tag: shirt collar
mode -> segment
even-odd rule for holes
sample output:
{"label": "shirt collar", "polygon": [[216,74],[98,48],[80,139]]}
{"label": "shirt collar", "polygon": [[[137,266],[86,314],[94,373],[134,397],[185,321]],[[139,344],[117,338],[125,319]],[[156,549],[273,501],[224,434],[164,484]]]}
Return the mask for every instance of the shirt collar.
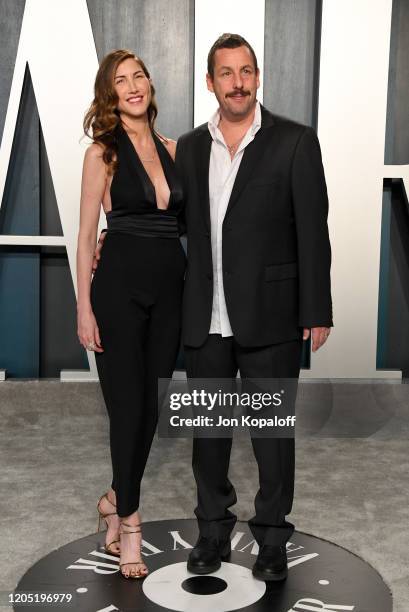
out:
{"label": "shirt collar", "polygon": [[[213,140],[215,140],[218,138],[218,134],[220,134],[218,126],[220,121],[220,109],[217,110],[211,117],[208,122],[208,128]],[[257,99],[255,110],[253,122],[249,129],[249,132],[251,129],[251,134],[254,136],[256,132],[260,129],[261,125],[261,110],[260,103]]]}

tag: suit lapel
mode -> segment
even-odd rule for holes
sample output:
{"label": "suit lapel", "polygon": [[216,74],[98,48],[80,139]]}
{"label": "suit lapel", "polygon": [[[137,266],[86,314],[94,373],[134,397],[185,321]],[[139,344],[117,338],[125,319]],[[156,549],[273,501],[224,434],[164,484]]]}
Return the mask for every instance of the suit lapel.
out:
{"label": "suit lapel", "polygon": [[206,227],[210,233],[210,213],[209,190],[209,168],[212,139],[206,124],[202,131],[198,136],[196,159],[196,172],[199,196],[199,206],[201,207]]}
{"label": "suit lapel", "polygon": [[261,113],[262,117],[261,126],[254,138],[245,148],[243,155],[237,174],[229,201],[225,216],[228,215],[236,203],[242,191],[246,185],[256,167],[258,161],[264,152],[271,136],[271,132],[269,128],[274,125],[274,121],[272,115],[261,105]]}

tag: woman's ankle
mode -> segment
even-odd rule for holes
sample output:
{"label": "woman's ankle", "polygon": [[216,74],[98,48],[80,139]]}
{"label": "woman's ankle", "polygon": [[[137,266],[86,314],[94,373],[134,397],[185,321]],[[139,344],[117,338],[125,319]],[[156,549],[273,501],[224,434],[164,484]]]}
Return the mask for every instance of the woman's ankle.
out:
{"label": "woman's ankle", "polygon": [[125,517],[120,517],[121,523],[128,525],[134,526],[139,525],[140,521],[139,511],[137,510],[131,514]]}
{"label": "woman's ankle", "polygon": [[108,500],[111,504],[116,506],[116,496],[115,491],[111,488],[110,488],[107,493],[107,496]]}

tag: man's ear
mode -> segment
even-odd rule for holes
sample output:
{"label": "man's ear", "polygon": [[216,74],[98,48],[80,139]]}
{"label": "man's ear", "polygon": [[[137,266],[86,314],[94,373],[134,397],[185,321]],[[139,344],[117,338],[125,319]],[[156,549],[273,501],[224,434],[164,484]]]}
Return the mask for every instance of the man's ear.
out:
{"label": "man's ear", "polygon": [[213,80],[210,74],[208,72],[206,75],[206,79],[207,87],[210,92],[214,93]]}
{"label": "man's ear", "polygon": [[257,68],[256,74],[256,78],[257,90],[260,86],[260,72],[259,68]]}

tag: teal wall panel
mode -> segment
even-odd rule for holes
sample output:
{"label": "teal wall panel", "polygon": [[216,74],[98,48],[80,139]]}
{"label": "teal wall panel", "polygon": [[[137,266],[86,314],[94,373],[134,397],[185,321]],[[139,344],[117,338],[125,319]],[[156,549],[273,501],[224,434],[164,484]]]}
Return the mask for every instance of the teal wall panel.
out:
{"label": "teal wall panel", "polygon": [[[0,250],[0,368],[7,370],[8,376],[22,378],[39,376],[39,317],[40,313],[39,294],[40,254],[38,248],[2,246]],[[30,74],[26,71],[20,107],[0,215],[0,233],[5,234],[35,235],[39,233],[40,223],[39,168],[39,121]]]}

